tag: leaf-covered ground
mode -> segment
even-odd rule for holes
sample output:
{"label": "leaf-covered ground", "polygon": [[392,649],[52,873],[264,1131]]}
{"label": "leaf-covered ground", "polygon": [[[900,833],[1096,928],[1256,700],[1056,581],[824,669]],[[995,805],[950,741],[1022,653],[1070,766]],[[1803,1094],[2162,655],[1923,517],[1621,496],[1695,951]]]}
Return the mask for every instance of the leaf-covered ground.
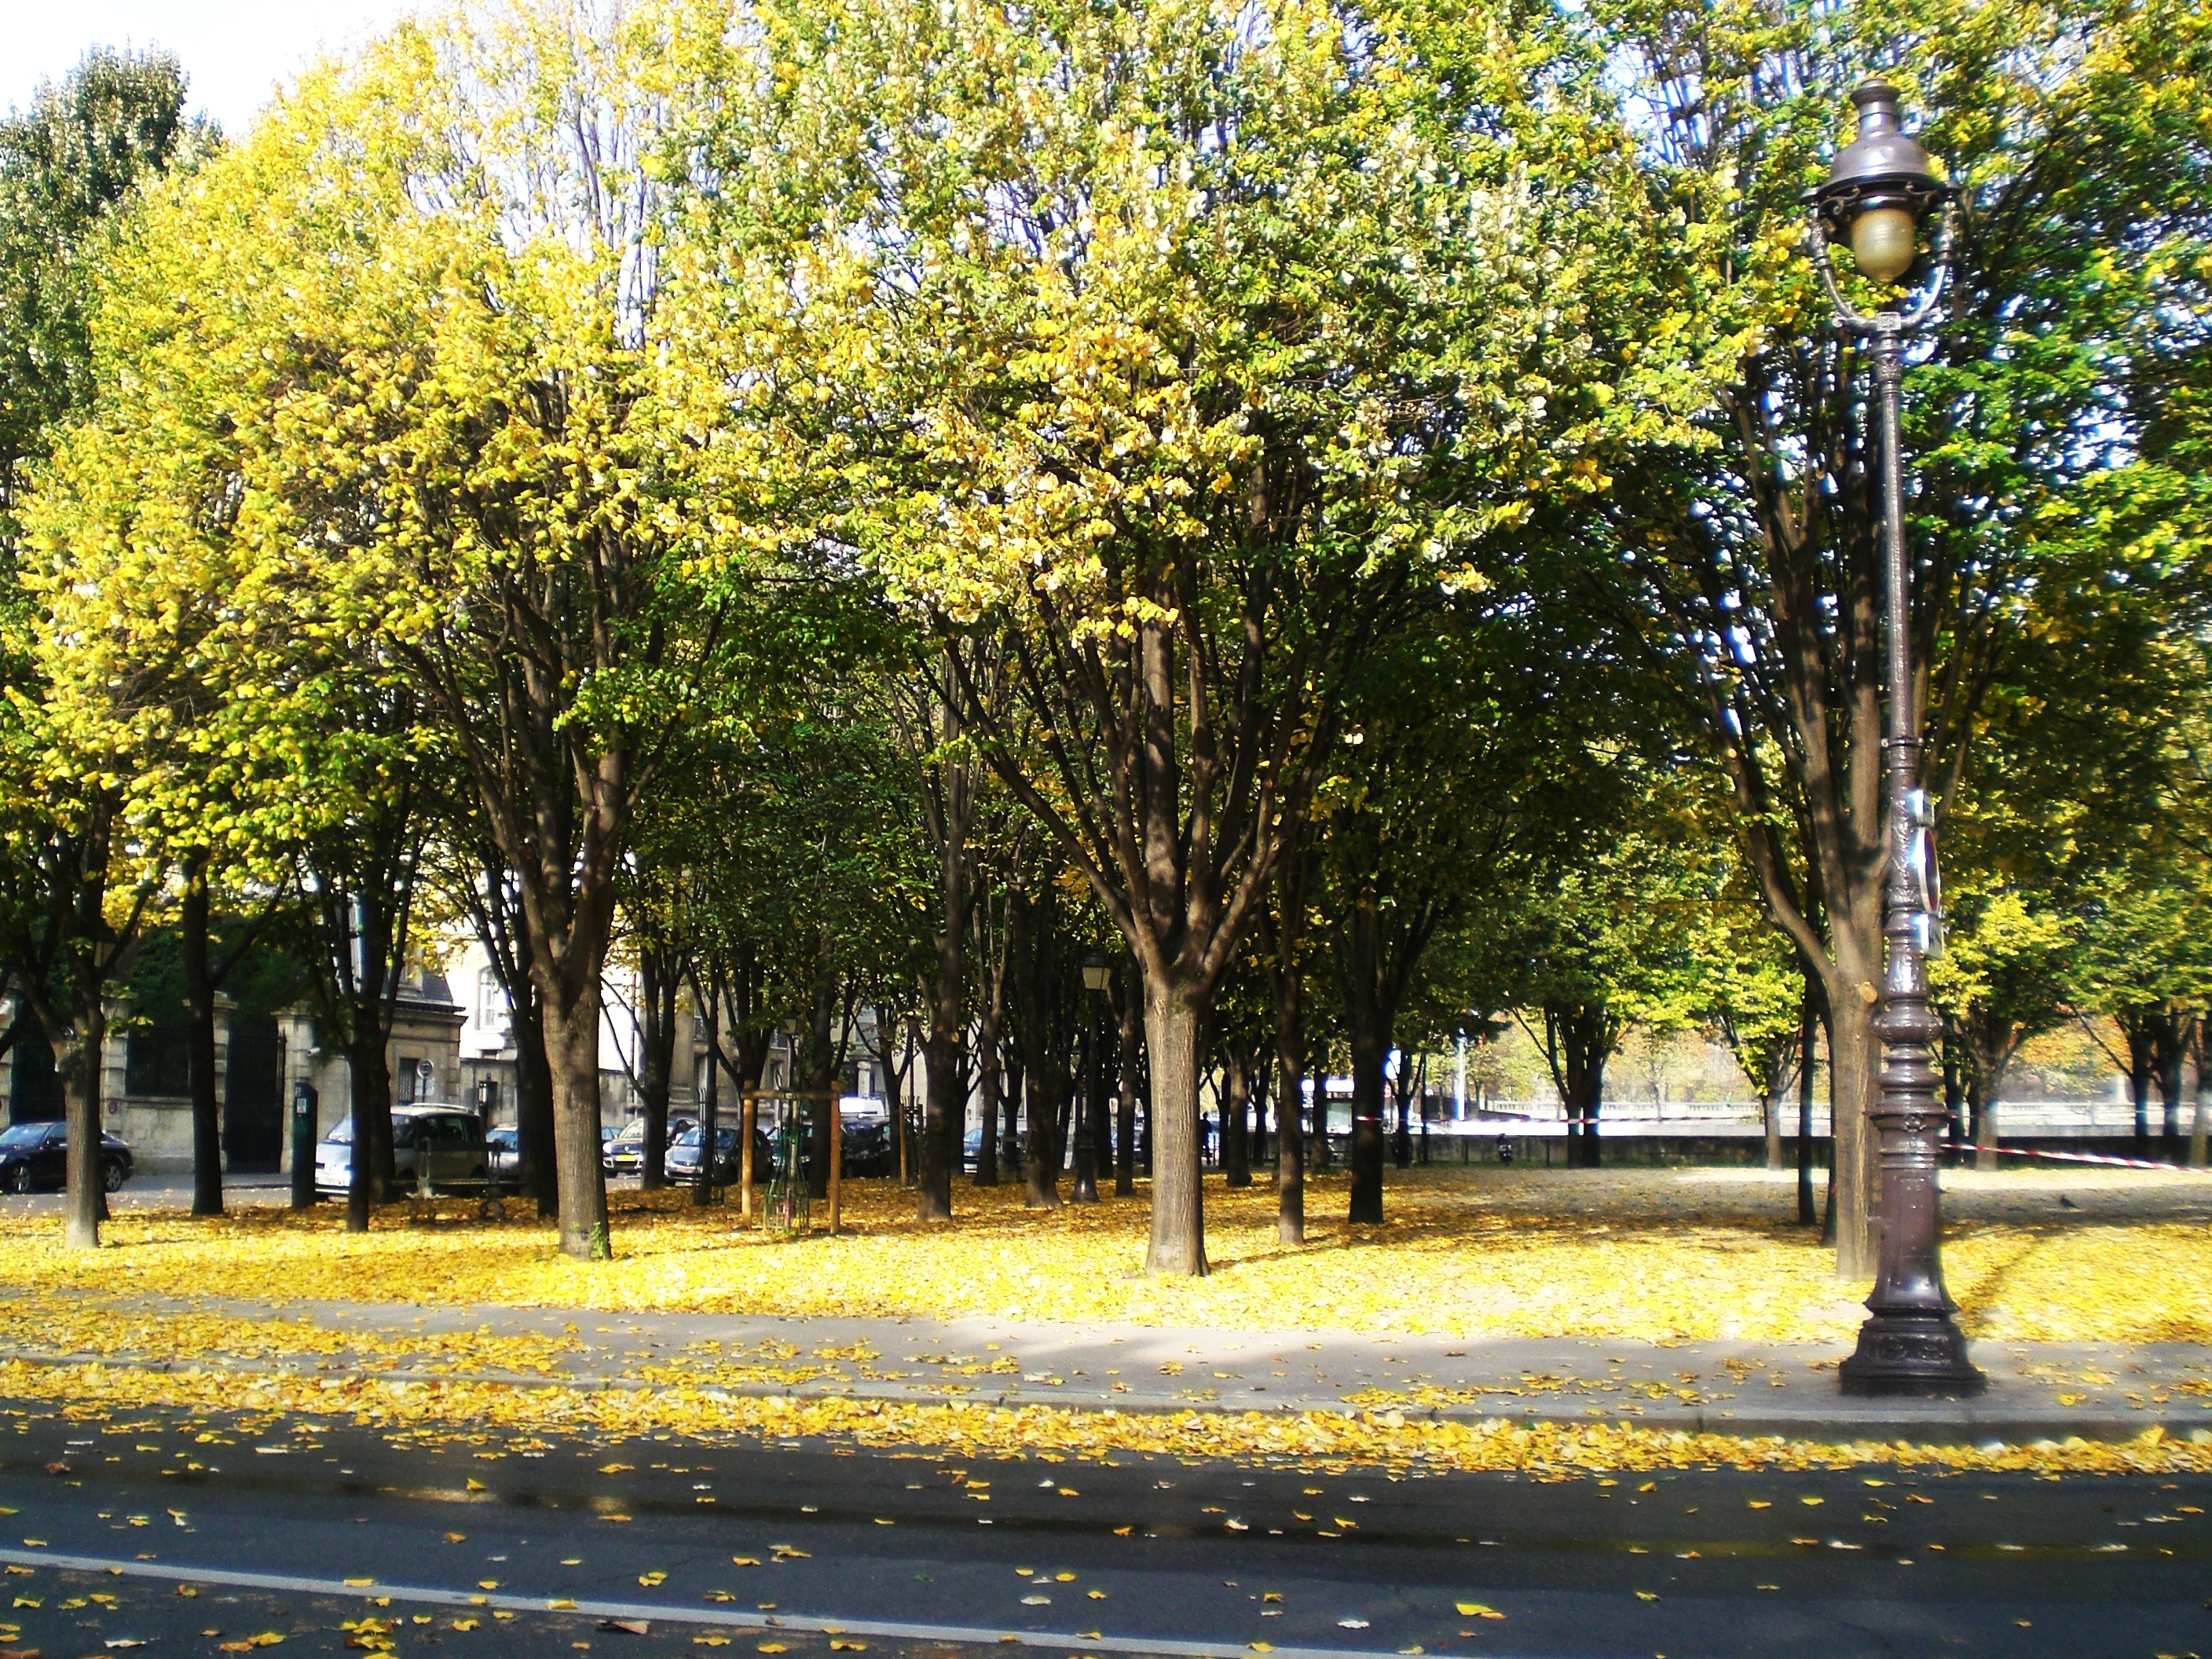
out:
{"label": "leaf-covered ground", "polygon": [[[693,1211],[674,1196],[615,1194],[616,1261],[580,1265],[556,1253],[550,1228],[514,1212],[506,1222],[482,1222],[456,1200],[426,1225],[404,1204],[382,1212],[368,1236],[345,1236],[333,1206],[301,1216],[246,1208],[214,1223],[159,1211],[125,1211],[106,1229],[111,1248],[89,1255],[60,1249],[57,1219],[15,1212],[0,1219],[0,1294],[17,1299],[52,1287],[127,1294],[805,1315],[993,1316],[1252,1330],[1315,1328],[1468,1335],[1845,1342],[1863,1316],[1856,1288],[1838,1284],[1815,1236],[1796,1225],[1790,1184],[1758,1170],[1577,1170],[1442,1167],[1391,1173],[1386,1225],[1346,1228],[1340,1176],[1309,1182],[1309,1243],[1288,1248],[1275,1242],[1272,1189],[1206,1190],[1212,1275],[1196,1282],[1144,1279],[1144,1196],[1042,1213],[1023,1209],[1018,1187],[956,1190],[956,1220],[927,1227],[911,1220],[911,1195],[887,1181],[850,1184],[843,1236],[781,1239],[741,1228],[732,1208]],[[1948,1174],[1946,1270],[1969,1334],[1985,1339],[2202,1342],[2212,1340],[2212,1182],[2197,1175],[2071,1170]]]}
{"label": "leaf-covered ground", "polygon": [[796,1446],[811,1439],[990,1458],[1099,1459],[1125,1452],[1336,1470],[1363,1465],[1397,1469],[1518,1470],[1564,1478],[1578,1473],[1674,1468],[1836,1469],[1875,1465],[1905,1468],[2102,1474],[2212,1470],[2212,1446],[2150,1430],[2131,1440],[1938,1444],[1881,1440],[1830,1441],[1657,1431],[1627,1425],[1436,1420],[1395,1413],[1117,1413],[1030,1406],[939,1405],[835,1399],[744,1398],[689,1386],[635,1391],[520,1389],[471,1383],[281,1376],[246,1378],[214,1368],[155,1371],[102,1365],[33,1366],[0,1361],[0,1400],[50,1401],[74,1419],[100,1421],[120,1411],[180,1408],[244,1421],[246,1435],[317,1432],[318,1423],[340,1421],[383,1432],[397,1444],[476,1447],[485,1460],[545,1446],[544,1435],[617,1443],[680,1435],[690,1442]]}

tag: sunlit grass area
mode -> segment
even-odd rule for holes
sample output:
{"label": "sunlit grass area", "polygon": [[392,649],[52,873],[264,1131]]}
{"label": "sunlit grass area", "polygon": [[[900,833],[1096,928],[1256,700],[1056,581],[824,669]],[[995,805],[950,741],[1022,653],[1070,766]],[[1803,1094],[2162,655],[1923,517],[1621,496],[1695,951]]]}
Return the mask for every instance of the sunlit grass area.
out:
{"label": "sunlit grass area", "polygon": [[[956,1189],[956,1220],[927,1226],[912,1220],[912,1195],[890,1181],[849,1183],[842,1232],[783,1238],[742,1225],[732,1206],[694,1211],[681,1194],[614,1194],[616,1261],[578,1264],[556,1253],[550,1228],[511,1204],[505,1221],[479,1220],[466,1202],[444,1200],[434,1220],[392,1206],[367,1236],[346,1236],[335,1206],[298,1217],[277,1209],[243,1209],[216,1223],[160,1211],[125,1211],[106,1230],[111,1247],[92,1255],[61,1250],[55,1219],[16,1214],[0,1219],[0,1283],[18,1297],[58,1287],[114,1296],[356,1301],[767,1314],[1003,1317],[1252,1329],[1320,1328],[1444,1334],[1844,1341],[1857,1325],[1859,1289],[1837,1282],[1814,1231],[1797,1226],[1789,1179],[1750,1170],[1621,1169],[1598,1172],[1443,1166],[1391,1172],[1385,1225],[1347,1228],[1340,1175],[1310,1182],[1306,1244],[1277,1243],[1273,1189],[1206,1187],[1210,1276],[1194,1282],[1143,1278],[1145,1194],[1089,1207],[1025,1211],[1018,1186]],[[1999,1340],[2212,1340],[2212,1182],[2195,1176],[2073,1171],[1949,1175],[1946,1270],[1971,1334]]]}

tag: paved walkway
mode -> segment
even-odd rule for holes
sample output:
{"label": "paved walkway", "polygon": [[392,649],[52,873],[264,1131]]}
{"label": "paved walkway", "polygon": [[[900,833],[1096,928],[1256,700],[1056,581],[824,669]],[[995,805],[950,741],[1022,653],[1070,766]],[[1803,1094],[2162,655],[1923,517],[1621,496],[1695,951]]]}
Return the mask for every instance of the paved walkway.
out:
{"label": "paved walkway", "polygon": [[[968,1319],[785,1318],[520,1309],[130,1298],[129,1309],[297,1322],[363,1335],[359,1346],[317,1343],[246,1368],[602,1389],[690,1385],[750,1395],[826,1396],[1129,1411],[1370,1411],[1454,1419],[1630,1423],[1653,1429],[1824,1438],[1970,1441],[2134,1437],[2150,1429],[2212,1439],[2212,1346],[1978,1343],[1973,1355],[1990,1376],[1988,1393],[1970,1401],[1850,1399],[1838,1392],[1834,1348],[1739,1341],[1666,1345],[1581,1338],[1486,1340],[1313,1331],[1261,1333]],[[95,1358],[24,1350],[0,1357],[48,1360]],[[167,1367],[165,1358],[100,1355],[106,1361]],[[521,1339],[501,1350],[480,1347],[477,1337]]]}

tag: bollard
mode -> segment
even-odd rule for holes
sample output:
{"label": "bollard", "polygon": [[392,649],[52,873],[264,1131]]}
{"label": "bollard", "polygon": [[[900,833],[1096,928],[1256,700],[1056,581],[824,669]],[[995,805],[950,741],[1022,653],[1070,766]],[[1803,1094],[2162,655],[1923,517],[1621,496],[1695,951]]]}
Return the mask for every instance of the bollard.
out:
{"label": "bollard", "polygon": [[318,1092],[311,1083],[303,1079],[295,1082],[292,1102],[291,1154],[292,1160],[290,1206],[296,1211],[310,1208],[316,1203],[315,1170],[316,1126],[319,1101]]}

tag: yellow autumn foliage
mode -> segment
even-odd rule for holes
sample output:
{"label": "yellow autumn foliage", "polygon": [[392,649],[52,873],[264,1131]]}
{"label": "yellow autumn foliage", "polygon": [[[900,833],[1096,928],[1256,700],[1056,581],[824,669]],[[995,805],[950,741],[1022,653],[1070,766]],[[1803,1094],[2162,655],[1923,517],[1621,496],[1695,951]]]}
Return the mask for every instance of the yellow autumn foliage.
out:
{"label": "yellow autumn foliage", "polygon": [[1126,1453],[1277,1463],[1337,1471],[1358,1464],[1398,1469],[1521,1470],[1561,1479],[1582,1473],[1721,1466],[1797,1470],[1880,1464],[1932,1471],[1997,1470],[2102,1474],[2212,1471],[2212,1444],[2175,1439],[2154,1428],[2130,1441],[1966,1445],[1868,1440],[1836,1443],[1644,1429],[1626,1425],[1437,1420],[1395,1413],[1138,1413],[781,1397],[739,1398],[690,1387],[623,1392],[510,1389],[481,1384],[279,1376],[247,1380],[219,1370],[36,1366],[0,1362],[0,1390],[13,1399],[62,1401],[64,1416],[98,1420],[119,1411],[167,1408],[217,1414],[240,1437],[274,1432],[289,1419],[303,1433],[334,1420],[380,1431],[398,1443],[467,1444],[509,1450],[544,1449],[546,1433],[616,1440],[677,1431],[698,1439],[788,1443],[821,1437],[881,1447],[926,1447],[943,1455],[1063,1461]]}
{"label": "yellow autumn foliage", "polygon": [[[798,1316],[993,1316],[1254,1331],[1310,1328],[1480,1337],[1577,1335],[1657,1341],[1738,1339],[1846,1344],[1863,1315],[1857,1288],[1837,1282],[1815,1235],[1790,1223],[1790,1189],[1754,1172],[1443,1168],[1393,1174],[1385,1226],[1347,1228],[1340,1176],[1309,1183],[1310,1242],[1296,1248],[1276,1243],[1272,1190],[1206,1188],[1212,1276],[1188,1283],[1143,1278],[1145,1196],[1042,1213],[1023,1209],[1018,1187],[959,1190],[951,1224],[916,1224],[911,1194],[890,1181],[848,1183],[843,1234],[781,1238],[743,1227],[732,1207],[693,1211],[682,1194],[615,1195],[617,1261],[594,1267],[561,1256],[550,1230],[510,1205],[506,1221],[477,1220],[471,1204],[445,1199],[429,1224],[410,1224],[410,1206],[388,1207],[368,1235],[343,1235],[337,1212],[244,1209],[215,1223],[159,1211],[121,1211],[97,1255],[64,1252],[50,1219],[0,1218],[0,1284],[16,1304],[42,1291],[295,1303],[315,1300]],[[2071,1172],[1951,1176],[1946,1270],[1968,1334],[1989,1340],[2212,1341],[2212,1179]],[[2090,1206],[2070,1213],[2056,1206],[2061,1184]]]}

